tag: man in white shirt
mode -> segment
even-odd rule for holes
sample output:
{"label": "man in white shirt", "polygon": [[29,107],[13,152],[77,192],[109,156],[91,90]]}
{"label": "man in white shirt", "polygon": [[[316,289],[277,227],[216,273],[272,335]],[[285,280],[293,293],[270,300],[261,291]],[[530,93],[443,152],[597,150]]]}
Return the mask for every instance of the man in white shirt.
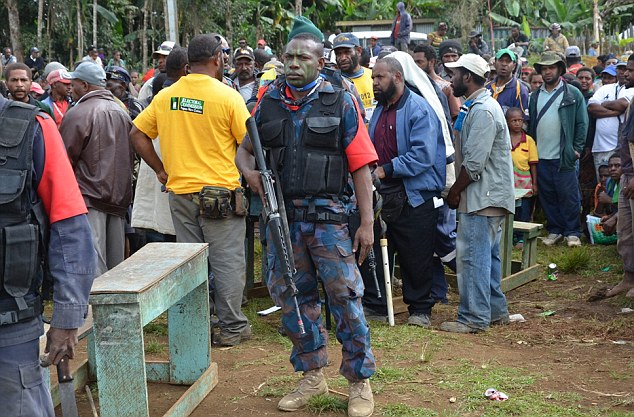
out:
{"label": "man in white shirt", "polygon": [[92,62],[98,65],[103,68],[103,64],[99,56],[98,48],[94,46],[90,46],[87,50],[87,55],[82,58],[82,62],[89,61],[87,62]]}
{"label": "man in white shirt", "polygon": [[[613,84],[604,85],[597,90],[588,102],[588,113],[596,119],[596,128],[592,150],[595,169],[598,181],[599,179],[598,170],[601,165],[607,165],[608,159],[614,152],[617,147],[618,135],[621,125],[625,120],[624,114],[634,93],[634,88],[626,88],[626,85],[617,82]],[[616,70],[610,66],[606,70]]]}

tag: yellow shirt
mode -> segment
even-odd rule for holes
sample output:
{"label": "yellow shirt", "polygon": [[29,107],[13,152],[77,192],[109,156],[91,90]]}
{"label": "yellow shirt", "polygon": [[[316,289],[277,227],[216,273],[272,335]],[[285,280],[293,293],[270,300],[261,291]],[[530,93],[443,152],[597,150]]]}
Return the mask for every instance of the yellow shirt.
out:
{"label": "yellow shirt", "polygon": [[511,152],[514,167],[522,171],[530,171],[530,165],[538,163],[538,156],[536,144],[533,138],[529,135],[525,135],[525,139],[521,140],[517,147],[513,148]]}
{"label": "yellow shirt", "polygon": [[160,146],[165,170],[168,174],[167,189],[177,194],[198,193],[204,185],[218,186],[233,189],[239,186],[239,173],[234,162],[237,148],[246,133],[245,123],[249,114],[243,99],[238,92],[219,81],[203,74],[190,74],[182,78],[171,86],[161,91],[150,104],[134,121],[135,126],[151,138],[160,137]]}
{"label": "yellow shirt", "polygon": [[261,87],[276,79],[277,77],[277,72],[275,68],[270,68],[264,72],[260,78],[259,88],[260,87]]}
{"label": "yellow shirt", "polygon": [[356,78],[348,78],[353,82],[358,93],[361,98],[362,102],[361,104],[364,108],[366,113],[366,117],[368,120],[371,118],[375,105],[374,101],[373,84],[371,71],[367,69],[362,67],[363,71],[362,75]]}

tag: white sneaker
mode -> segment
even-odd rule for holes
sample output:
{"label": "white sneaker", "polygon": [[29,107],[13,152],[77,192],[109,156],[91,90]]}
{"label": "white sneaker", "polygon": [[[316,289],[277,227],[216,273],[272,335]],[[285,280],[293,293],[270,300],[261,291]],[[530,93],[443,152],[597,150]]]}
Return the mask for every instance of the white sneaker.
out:
{"label": "white sneaker", "polygon": [[580,238],[576,236],[568,236],[567,238],[566,236],[567,246],[570,247],[580,247],[582,244]]}
{"label": "white sneaker", "polygon": [[560,234],[555,234],[551,233],[546,237],[542,239],[542,243],[547,246],[552,246],[554,245],[563,239],[563,236]]}

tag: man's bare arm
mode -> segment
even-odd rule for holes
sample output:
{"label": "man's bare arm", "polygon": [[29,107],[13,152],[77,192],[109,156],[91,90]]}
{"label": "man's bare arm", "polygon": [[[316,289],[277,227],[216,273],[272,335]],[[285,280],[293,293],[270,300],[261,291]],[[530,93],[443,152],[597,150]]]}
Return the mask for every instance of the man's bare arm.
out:
{"label": "man's bare arm", "polygon": [[135,150],[141,157],[155,172],[159,181],[164,185],[167,181],[167,174],[164,169],[163,163],[157,154],[152,144],[152,139],[139,129],[134,125],[130,133],[130,139]]}
{"label": "man's bare arm", "polygon": [[598,119],[600,118],[615,117],[619,116],[621,113],[614,110],[611,110],[603,106],[606,104],[592,103],[588,105],[588,113],[595,118]]}

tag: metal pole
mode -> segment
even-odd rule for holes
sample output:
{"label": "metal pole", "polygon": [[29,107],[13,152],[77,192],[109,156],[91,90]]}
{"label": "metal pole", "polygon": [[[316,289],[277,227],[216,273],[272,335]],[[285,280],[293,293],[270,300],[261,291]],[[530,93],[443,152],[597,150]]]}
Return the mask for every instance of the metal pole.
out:
{"label": "metal pole", "polygon": [[178,29],[177,8],[177,4],[176,0],[166,0],[167,8],[167,15],[168,27],[169,33],[166,34],[169,41],[178,42]]}

